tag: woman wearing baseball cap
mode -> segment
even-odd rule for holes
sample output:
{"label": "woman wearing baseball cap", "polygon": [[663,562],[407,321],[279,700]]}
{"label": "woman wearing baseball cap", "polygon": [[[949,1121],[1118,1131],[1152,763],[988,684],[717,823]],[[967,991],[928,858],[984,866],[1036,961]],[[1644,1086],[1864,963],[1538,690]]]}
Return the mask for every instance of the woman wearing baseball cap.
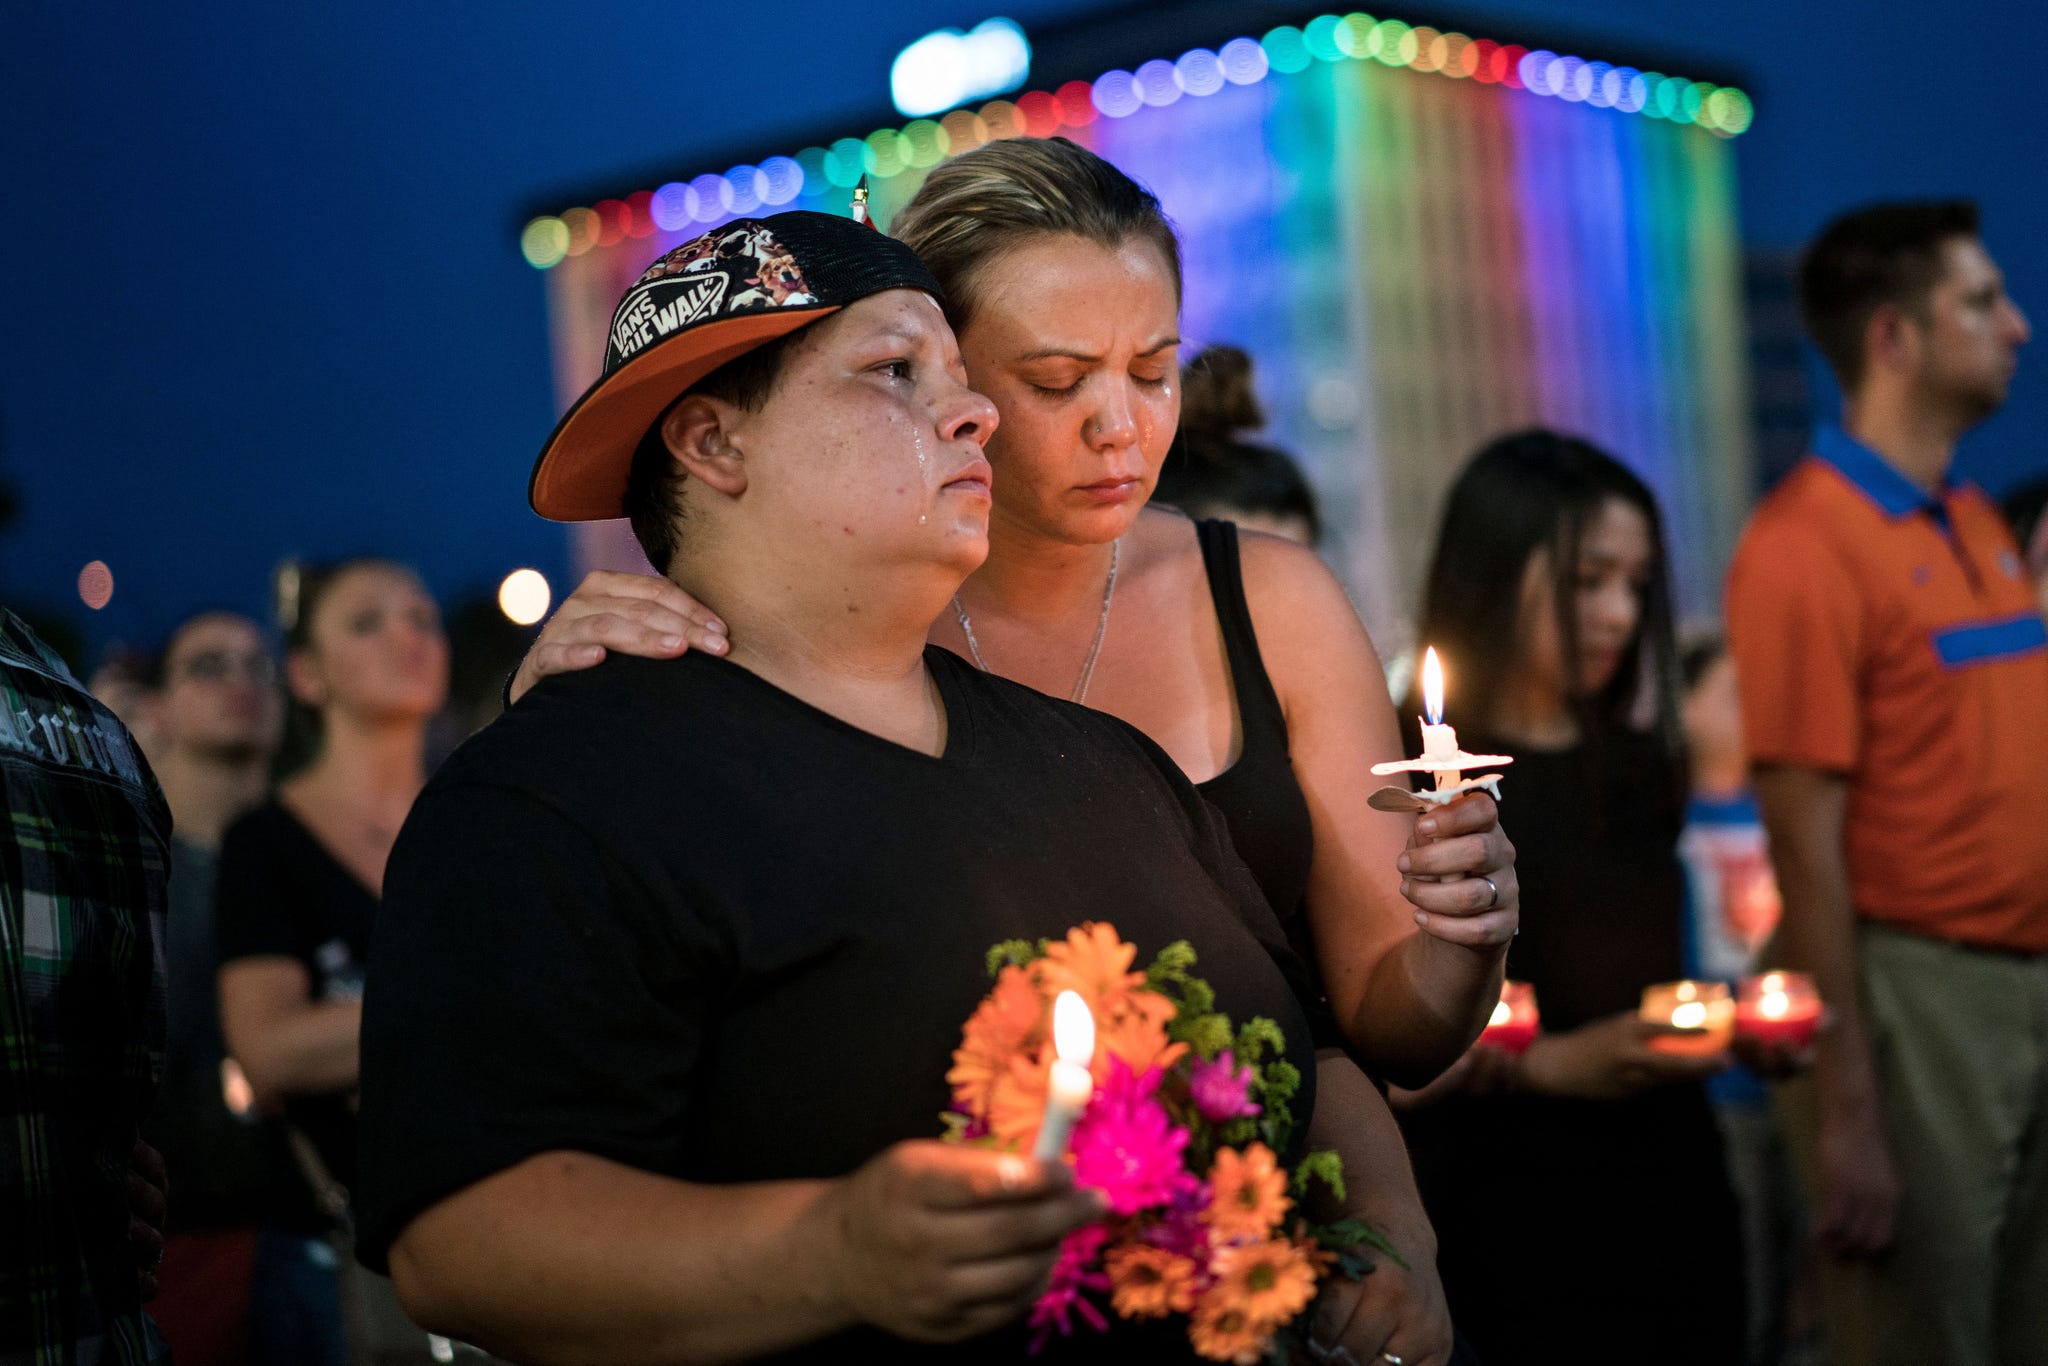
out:
{"label": "woman wearing baseball cap", "polygon": [[[959,1030],[984,992],[987,946],[1109,920],[1134,945],[1190,945],[1224,1012],[1275,1021],[1303,1084],[1291,1104],[1299,1147],[1327,1112],[1308,1018],[1306,973],[1216,816],[1174,762],[1127,723],[1000,678],[927,641],[930,626],[989,550],[991,402],[969,388],[932,276],[905,245],[843,218],[796,211],[731,224],[664,255],[619,301],[603,375],[549,438],[530,485],[535,506],[568,517],[629,514],[647,555],[738,626],[729,657],[628,658],[553,679],[457,750],[420,795],[392,852],[363,1002],[359,1257],[392,1277],[419,1321],[522,1361],[992,1361],[1027,1357],[1030,1314],[1067,1233],[1104,1215],[1099,1193],[1076,1189],[1066,1164],[937,1140]],[[1185,1328],[1157,1322],[1061,1343],[1063,1361],[1193,1361]],[[1347,1060],[1349,1089],[1372,1094]]]}
{"label": "woman wearing baseball cap", "polygon": [[[1101,158],[1058,138],[996,141],[937,166],[892,226],[941,281],[971,385],[995,401],[1002,423],[987,449],[996,473],[988,559],[933,628],[931,640],[998,674],[1118,715],[1157,740],[1227,818],[1233,840],[1298,944],[1311,948],[1331,1005],[1356,1057],[1373,1072],[1399,1084],[1423,1084],[1464,1053],[1491,1013],[1519,912],[1512,852],[1490,799],[1478,793],[1409,826],[1366,807],[1368,765],[1399,753],[1400,736],[1378,658],[1339,583],[1311,552],[1278,539],[1145,507],[1177,427],[1180,266],[1177,237],[1155,198]],[[663,579],[596,573],[562,606],[513,680],[515,697],[542,675],[590,666],[609,650],[656,656],[727,648],[721,621]],[[1368,1277],[1348,1341],[1412,1361],[1442,1361],[1449,1327],[1428,1254],[1435,1238],[1414,1201],[1371,1211],[1422,1249],[1419,1276]],[[1398,1137],[1390,1139],[1388,1191],[1408,1189]]]}

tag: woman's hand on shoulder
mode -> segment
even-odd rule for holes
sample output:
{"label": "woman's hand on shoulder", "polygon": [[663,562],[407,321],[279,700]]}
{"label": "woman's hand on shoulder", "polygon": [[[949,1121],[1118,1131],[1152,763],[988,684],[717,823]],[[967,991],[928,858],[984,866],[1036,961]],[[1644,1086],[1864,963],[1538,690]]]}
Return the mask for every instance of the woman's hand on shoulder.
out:
{"label": "woman's hand on shoulder", "polygon": [[1522,1078],[1528,1089],[1542,1094],[1601,1100],[1624,1099],[1672,1082],[1703,1080],[1727,1069],[1733,1060],[1726,1050],[1700,1056],[1665,1053],[1651,1046],[1656,1038],[1677,1032],[1667,1025],[1643,1020],[1631,1012],[1611,1016],[1559,1034],[1539,1036],[1522,1059]]}
{"label": "woman's hand on shoulder", "polygon": [[1403,877],[1401,892],[1416,909],[1415,922],[1429,935],[1466,948],[1504,947],[1519,928],[1519,885],[1515,867],[1515,850],[1499,823],[1499,810],[1491,795],[1476,791],[1465,794],[1445,807],[1416,816],[1407,848],[1395,861]]}
{"label": "woman's hand on shoulder", "polygon": [[1042,1291],[1065,1235],[1106,1215],[1100,1193],[1075,1188],[1068,1166],[929,1140],[898,1142],[833,1186],[827,1209],[837,1292],[856,1317],[901,1337],[925,1341],[956,1341],[994,1330],[1025,1315]]}
{"label": "woman's hand on shoulder", "polygon": [[548,621],[515,674],[509,689],[509,700],[515,702],[543,677],[589,668],[602,660],[608,650],[649,658],[679,657],[693,647],[720,656],[730,650],[726,627],[720,619],[665,577],[599,570],[591,572]]}

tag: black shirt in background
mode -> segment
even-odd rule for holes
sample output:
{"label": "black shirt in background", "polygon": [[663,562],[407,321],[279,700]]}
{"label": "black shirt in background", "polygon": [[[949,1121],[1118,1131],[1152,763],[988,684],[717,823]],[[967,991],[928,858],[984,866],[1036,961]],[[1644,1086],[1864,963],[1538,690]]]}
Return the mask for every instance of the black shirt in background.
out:
{"label": "black shirt in background", "polygon": [[[849,726],[729,662],[694,652],[674,662],[621,658],[545,682],[448,760],[417,803],[391,859],[365,1015],[360,1254],[374,1268],[415,1213],[460,1188],[548,1149],[579,1149],[657,1173],[708,1183],[844,1175],[898,1139],[936,1136],[949,1096],[945,1078],[962,1026],[988,988],[985,951],[1001,939],[1055,937],[1084,920],[1109,920],[1146,962],[1169,941],[1187,939],[1232,1018],[1266,1015],[1281,1025],[1305,1082],[1296,1113],[1304,1128],[1313,1103],[1313,1061],[1306,1023],[1280,962],[1292,959],[1281,931],[1208,807],[1159,748],[1125,723],[978,672],[943,649],[925,653],[947,711],[947,751],[934,759]],[[1020,1357],[1024,1336],[1015,1329],[992,1340],[927,1351],[857,1332],[799,1352],[822,1360]],[[1122,1332],[1074,1346],[1124,1359],[1137,1341]],[[1188,1358],[1184,1334],[1172,1333],[1147,1360]]]}
{"label": "black shirt in background", "polygon": [[[1741,1238],[1718,1131],[1702,1084],[1681,1082],[1617,1102],[1525,1095],[1460,1099],[1401,1116],[1428,1211],[1440,1235],[1439,1265],[1453,1317],[1489,1366],[1569,1360],[1581,1366],[1659,1361],[1725,1366],[1742,1358]],[[1561,1032],[1638,1006],[1643,987],[1682,977],[1683,872],[1676,853],[1683,809],[1672,759],[1654,736],[1627,731],[1563,751],[1531,751],[1476,733],[1460,734],[1466,750],[1516,756],[1503,773],[1502,823],[1514,840],[1521,891],[1521,931],[1507,958],[1508,976],[1534,984],[1545,1032]]]}
{"label": "black shirt in background", "polygon": [[220,1028],[217,985],[216,860],[212,852],[174,836],[168,893],[166,1054],[163,1081],[143,1137],[163,1154],[174,1195],[168,1206],[171,1233],[252,1226],[315,1234],[328,1226],[293,1158],[281,1125],[259,1113],[236,1115],[226,1104],[222,1071],[225,1048]]}
{"label": "black shirt in background", "polygon": [[[273,799],[242,817],[225,833],[219,857],[217,893],[221,963],[257,956],[282,956],[298,962],[308,973],[314,1003],[361,1000],[373,924],[379,911],[376,897],[287,809]],[[356,1184],[356,1123],[352,1089],[327,1094],[290,1096],[285,1101],[285,1118],[307,1136],[333,1179],[352,1193]]]}

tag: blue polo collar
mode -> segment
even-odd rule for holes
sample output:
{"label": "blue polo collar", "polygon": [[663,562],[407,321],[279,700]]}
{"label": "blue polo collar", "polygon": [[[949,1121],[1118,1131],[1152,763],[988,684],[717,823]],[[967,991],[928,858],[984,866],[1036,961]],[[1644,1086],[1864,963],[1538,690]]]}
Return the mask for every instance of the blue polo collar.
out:
{"label": "blue polo collar", "polygon": [[1871,448],[1851,437],[1838,425],[1824,424],[1817,427],[1811,440],[1813,454],[1835,468],[1886,514],[1900,519],[1922,510],[1940,517],[1946,512],[1942,500],[1922,489]]}

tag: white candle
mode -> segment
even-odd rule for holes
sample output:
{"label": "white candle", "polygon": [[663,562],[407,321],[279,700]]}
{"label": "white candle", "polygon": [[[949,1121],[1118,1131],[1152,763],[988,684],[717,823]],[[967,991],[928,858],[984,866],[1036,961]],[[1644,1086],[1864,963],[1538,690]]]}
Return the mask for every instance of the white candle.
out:
{"label": "white candle", "polygon": [[[1459,754],[1459,743],[1453,726],[1442,723],[1444,683],[1442,668],[1434,647],[1426,650],[1421,676],[1425,714],[1421,721],[1424,759],[1433,760],[1452,760]],[[1455,770],[1445,770],[1435,774],[1436,787],[1441,789],[1454,785],[1460,778]]]}
{"label": "white candle", "polygon": [[1093,1018],[1085,1002],[1075,991],[1061,991],[1054,1004],[1053,1031],[1057,1059],[1051,1067],[1047,1105],[1032,1156],[1041,1163],[1058,1160],[1064,1153],[1073,1126],[1092,1095],[1093,1083],[1090,1068],[1094,1051],[1095,1033]]}

